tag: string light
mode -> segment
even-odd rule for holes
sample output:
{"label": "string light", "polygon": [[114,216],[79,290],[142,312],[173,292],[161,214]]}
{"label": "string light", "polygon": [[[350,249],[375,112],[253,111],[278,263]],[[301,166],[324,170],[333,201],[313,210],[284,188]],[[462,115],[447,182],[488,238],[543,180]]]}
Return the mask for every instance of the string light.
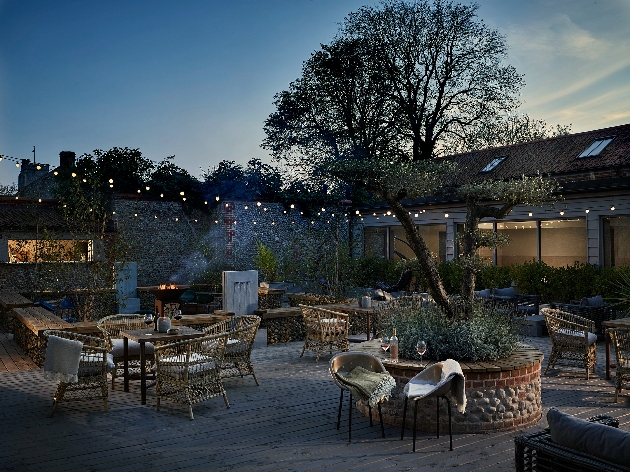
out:
{"label": "string light", "polygon": [[180,196],[183,196],[185,194],[184,191],[180,191]]}
{"label": "string light", "polygon": [[113,182],[113,179],[109,179],[109,183],[112,184],[113,184],[114,180]]}
{"label": "string light", "polygon": [[55,170],[53,173],[56,177],[58,175],[58,171]]}
{"label": "string light", "polygon": [[186,197],[183,197],[183,201],[186,201]]}
{"label": "string light", "polygon": [[246,204],[244,207],[245,210],[248,210],[248,206]]}
{"label": "string light", "polygon": [[204,204],[206,205],[209,203],[206,201],[204,201]]}
{"label": "string light", "polygon": [[414,216],[416,218],[419,216],[418,213],[415,213]]}
{"label": "string light", "polygon": [[257,206],[261,207],[259,206],[261,206],[261,202],[257,202]]}
{"label": "string light", "polygon": [[138,188],[137,193],[140,194],[141,192],[140,188],[139,190]]}
{"label": "string light", "polygon": [[588,214],[590,210],[588,209],[586,209],[585,212],[586,213]]}
{"label": "string light", "polygon": [[37,170],[41,170],[41,165],[37,165],[36,168]]}
{"label": "string light", "polygon": [[445,218],[449,218],[449,214],[447,213],[445,213]]}
{"label": "string light", "polygon": [[161,192],[160,197],[163,198],[164,196],[163,192],[162,194]]}
{"label": "string light", "polygon": [[560,211],[560,215],[563,216],[564,215],[564,211]]}
{"label": "string light", "polygon": [[76,178],[77,174],[73,172],[71,175],[73,178]]}
{"label": "string light", "polygon": [[615,207],[613,206],[609,209],[612,211],[616,210],[615,209]]}
{"label": "string light", "polygon": [[292,209],[294,209],[294,204],[291,204],[290,207]]}
{"label": "string light", "polygon": [[528,216],[531,217],[533,216],[533,213],[531,212],[529,212]]}
{"label": "string light", "polygon": [[218,202],[220,199],[221,198],[217,195],[215,198],[216,201]]}

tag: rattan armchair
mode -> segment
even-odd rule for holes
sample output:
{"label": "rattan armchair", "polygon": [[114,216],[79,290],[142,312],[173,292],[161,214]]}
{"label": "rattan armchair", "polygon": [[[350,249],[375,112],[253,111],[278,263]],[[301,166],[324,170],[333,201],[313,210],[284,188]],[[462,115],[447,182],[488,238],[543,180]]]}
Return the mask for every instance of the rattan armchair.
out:
{"label": "rattan armchair", "polygon": [[545,317],[547,327],[552,344],[552,350],[545,371],[545,376],[550,366],[555,367],[556,362],[561,359],[578,364],[586,369],[586,377],[588,381],[591,368],[595,371],[596,359],[596,344],[595,323],[585,318],[569,313],[553,309],[545,308],[540,311]]}
{"label": "rattan armchair", "polygon": [[317,363],[322,352],[330,352],[331,356],[334,351],[348,351],[349,347],[348,334],[349,326],[348,315],[316,307],[301,305],[299,306],[303,313],[306,337],[300,358],[307,349],[317,353],[316,361]]}
{"label": "rattan armchair", "polygon": [[158,346],[155,350],[156,370],[157,374],[156,381],[157,410],[159,411],[161,399],[166,398],[176,402],[188,405],[190,420],[194,419],[192,405],[202,401],[222,395],[227,408],[230,407],[221,377],[221,362],[224,355],[228,337],[227,332],[213,335],[208,335],[198,338]]}
{"label": "rattan armchair", "polygon": [[54,336],[75,341],[80,341],[82,345],[78,371],[78,379],[77,383],[59,381],[53,400],[53,407],[50,416],[51,418],[54,414],[58,404],[64,402],[79,401],[99,399],[103,401],[105,411],[108,411],[108,387],[107,382],[108,362],[105,341],[101,338],[59,330],[47,330],[43,334],[47,341],[50,336]]}
{"label": "rattan armchair", "polygon": [[221,363],[221,372],[222,378],[237,377],[243,377],[246,375],[252,375],[257,385],[259,385],[251,360],[251,354],[261,318],[255,315],[244,315],[231,318],[212,325],[208,327],[203,331],[207,334],[211,334],[228,333],[228,339],[225,354]]}
{"label": "rattan armchair", "polygon": [[[111,373],[112,377],[112,390],[114,387],[116,377],[122,377],[124,374],[124,341],[120,336],[120,331],[131,330],[136,330],[146,328],[144,321],[144,315],[132,314],[117,314],[104,317],[97,321],[97,327],[103,332],[108,350],[112,355],[115,366]],[[129,366],[134,370],[139,372],[140,366],[140,346],[138,342],[128,340],[128,352]],[[147,360],[152,360],[154,347],[152,343],[145,343],[145,351],[147,356]],[[146,365],[152,365],[149,361]]]}
{"label": "rattan armchair", "polygon": [[628,384],[626,388],[630,388],[630,329],[618,328],[608,329],[607,332],[614,347],[616,358],[615,389],[615,402],[618,402],[618,396],[624,384]]}

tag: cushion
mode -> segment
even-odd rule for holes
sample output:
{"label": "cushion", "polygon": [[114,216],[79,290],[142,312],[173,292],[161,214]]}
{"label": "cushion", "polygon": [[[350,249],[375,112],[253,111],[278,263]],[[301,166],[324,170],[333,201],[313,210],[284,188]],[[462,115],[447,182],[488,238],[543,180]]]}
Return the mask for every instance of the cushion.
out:
{"label": "cushion", "polygon": [[[112,348],[111,352],[114,357],[124,357],[124,340],[116,338],[117,339],[112,339]],[[128,352],[130,356],[140,356],[140,345],[138,342],[129,340],[128,343]],[[145,353],[148,355],[153,354],[154,350],[153,344],[146,342],[145,345]]]}
{"label": "cushion", "polygon": [[491,293],[490,289],[486,289],[477,291],[474,292],[475,296],[476,296],[483,299],[490,299],[491,297]]}
{"label": "cushion", "polygon": [[588,298],[584,297],[581,302],[581,305],[584,306],[601,307],[605,306],[604,300],[603,299],[601,295],[596,296]]}
{"label": "cushion", "polygon": [[[582,331],[577,331],[565,329],[560,329],[559,328],[558,333],[566,335],[574,336],[582,338],[584,337],[584,332]],[[590,345],[596,342],[597,340],[597,335],[593,333],[588,332],[588,344]]]}
{"label": "cushion", "polygon": [[550,430],[551,438],[554,442],[562,446],[570,448],[583,453],[589,454],[620,465],[630,466],[630,433],[607,425],[589,422],[572,416],[551,407],[547,414],[547,418]]}
{"label": "cushion", "polygon": [[175,378],[182,379],[187,369],[189,375],[198,374],[211,371],[217,367],[216,360],[212,357],[197,353],[192,353],[188,364],[186,364],[186,356],[184,355],[162,358],[160,361],[160,373]]}
{"label": "cushion", "polygon": [[494,289],[493,294],[496,297],[505,297],[512,298],[516,296],[515,291],[513,287],[507,287],[509,288],[504,288]]}

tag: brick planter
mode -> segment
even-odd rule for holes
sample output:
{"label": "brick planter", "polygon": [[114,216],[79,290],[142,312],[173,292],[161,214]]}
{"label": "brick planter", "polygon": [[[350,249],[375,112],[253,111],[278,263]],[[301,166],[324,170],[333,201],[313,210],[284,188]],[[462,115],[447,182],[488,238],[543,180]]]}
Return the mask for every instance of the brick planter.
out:
{"label": "brick planter", "polygon": [[[453,407],[453,433],[483,433],[516,430],[532,425],[539,421],[542,415],[541,386],[540,378],[543,353],[527,345],[521,345],[509,358],[483,363],[461,363],[462,369],[466,378],[466,389],[467,405],[464,414],[460,413]],[[396,386],[389,401],[382,405],[383,421],[393,426],[401,427],[404,402],[403,389],[406,383],[423,369],[418,362],[401,359],[399,363],[391,363],[380,347],[378,341],[369,341],[354,346],[352,350],[365,351],[378,357],[396,381]],[[421,431],[436,432],[436,399],[419,400],[417,429]],[[448,414],[446,402],[440,400],[440,428],[442,432],[448,431]],[[411,429],[413,425],[413,403],[409,402],[405,429]],[[359,401],[356,407],[365,415],[369,414],[367,404]]]}

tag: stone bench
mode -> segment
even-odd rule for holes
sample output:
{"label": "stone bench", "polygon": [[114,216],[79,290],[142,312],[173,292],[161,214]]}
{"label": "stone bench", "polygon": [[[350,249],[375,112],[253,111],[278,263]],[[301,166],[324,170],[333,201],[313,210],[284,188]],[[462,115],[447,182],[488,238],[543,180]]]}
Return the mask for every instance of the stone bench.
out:
{"label": "stone bench", "polygon": [[261,317],[261,327],[267,328],[267,344],[274,344],[305,340],[305,330],[302,313],[300,309],[295,307],[290,308],[277,308],[265,310],[257,310],[253,313]]}
{"label": "stone bench", "polygon": [[38,366],[43,366],[45,356],[46,340],[43,335],[44,331],[51,329],[75,332],[82,334],[101,336],[100,330],[96,327],[96,322],[89,322],[69,323],[41,307],[25,307],[23,308],[13,308],[13,314],[14,322],[13,326],[14,330],[14,339],[19,346],[25,351]]}

